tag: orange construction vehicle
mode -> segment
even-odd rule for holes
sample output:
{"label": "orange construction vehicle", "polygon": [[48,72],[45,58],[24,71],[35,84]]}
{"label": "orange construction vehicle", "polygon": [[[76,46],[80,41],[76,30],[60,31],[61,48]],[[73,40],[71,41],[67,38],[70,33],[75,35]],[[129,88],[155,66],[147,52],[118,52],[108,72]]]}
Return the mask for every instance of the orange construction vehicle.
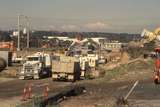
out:
{"label": "orange construction vehicle", "polygon": [[155,72],[154,70],[155,74],[154,81],[155,84],[159,84],[160,82],[159,83],[160,79],[160,48],[155,48],[156,57],[155,64]]}
{"label": "orange construction vehicle", "polygon": [[6,50],[15,51],[16,49],[13,42],[12,41],[10,42],[0,42],[0,49]]}

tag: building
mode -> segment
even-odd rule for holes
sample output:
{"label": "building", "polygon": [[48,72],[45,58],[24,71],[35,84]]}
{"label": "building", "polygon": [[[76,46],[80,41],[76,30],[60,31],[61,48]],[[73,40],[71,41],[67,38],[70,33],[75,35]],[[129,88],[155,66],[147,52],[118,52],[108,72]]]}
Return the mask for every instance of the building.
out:
{"label": "building", "polygon": [[104,44],[104,48],[107,50],[120,50],[125,44],[126,46],[126,43],[114,42],[107,42]]}

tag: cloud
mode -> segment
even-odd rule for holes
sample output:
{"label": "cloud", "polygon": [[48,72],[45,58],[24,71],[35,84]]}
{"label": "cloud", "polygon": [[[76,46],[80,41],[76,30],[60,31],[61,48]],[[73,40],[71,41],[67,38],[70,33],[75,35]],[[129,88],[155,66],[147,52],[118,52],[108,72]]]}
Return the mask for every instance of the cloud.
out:
{"label": "cloud", "polygon": [[56,30],[56,26],[52,25],[50,25],[49,28],[54,30],[55,28]]}
{"label": "cloud", "polygon": [[106,31],[112,29],[112,26],[109,24],[98,21],[96,22],[88,23],[90,22],[83,23],[69,24],[56,24],[50,25],[46,28],[49,30],[53,30],[62,31],[70,32],[74,31],[72,32],[78,32],[76,31],[80,32],[78,31],[82,32],[84,31],[88,32],[93,31],[97,32]]}
{"label": "cloud", "polygon": [[75,25],[62,25],[61,28],[62,30],[69,31],[73,31],[78,30],[78,27]]}
{"label": "cloud", "polygon": [[111,27],[110,26],[109,24],[106,24],[102,22],[95,22],[93,23],[89,23],[85,25],[86,28],[90,30],[103,30]]}

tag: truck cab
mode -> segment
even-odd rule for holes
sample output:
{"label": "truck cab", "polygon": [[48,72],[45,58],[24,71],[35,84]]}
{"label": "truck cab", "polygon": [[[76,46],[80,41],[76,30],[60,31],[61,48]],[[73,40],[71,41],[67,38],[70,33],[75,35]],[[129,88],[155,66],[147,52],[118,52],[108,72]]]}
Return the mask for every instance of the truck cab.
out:
{"label": "truck cab", "polygon": [[20,71],[19,75],[19,79],[25,79],[25,77],[31,77],[35,79],[38,79],[44,75],[47,75],[49,73],[49,69],[51,69],[51,63],[50,56],[47,54],[36,53],[36,54],[31,55],[26,57],[26,61],[23,65]]}

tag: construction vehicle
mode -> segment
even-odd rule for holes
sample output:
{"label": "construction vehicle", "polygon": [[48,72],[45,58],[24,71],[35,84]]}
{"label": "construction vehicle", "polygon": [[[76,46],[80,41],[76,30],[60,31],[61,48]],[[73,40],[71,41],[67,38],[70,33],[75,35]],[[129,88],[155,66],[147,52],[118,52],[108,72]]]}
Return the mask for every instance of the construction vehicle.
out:
{"label": "construction vehicle", "polygon": [[160,44],[160,28],[158,28],[153,32],[151,32],[144,29],[141,35],[143,37],[142,41],[143,45],[144,43],[148,43],[152,41],[155,41],[156,44],[155,45],[156,49],[155,47],[155,53],[153,52],[149,54],[149,56],[153,56],[154,58],[154,55],[156,59],[155,62],[155,67],[154,74],[155,72],[154,81],[155,84],[159,84],[160,82],[160,46],[159,48]]}
{"label": "construction vehicle", "polygon": [[89,63],[89,67],[92,68],[96,68],[98,65],[98,55],[96,54],[87,54],[87,58]]}
{"label": "construction vehicle", "polygon": [[86,56],[80,56],[79,58],[80,64],[81,74],[81,78],[85,77],[85,73],[90,69],[89,66],[89,62]]}
{"label": "construction vehicle", "polygon": [[158,28],[153,32],[151,32],[145,29],[142,31],[141,36],[142,37],[144,38],[141,40],[142,45],[146,43],[148,43],[155,40],[160,41],[160,28]]}
{"label": "construction vehicle", "polygon": [[7,67],[7,63],[4,58],[1,58],[0,56],[0,72],[6,68]]}
{"label": "construction vehicle", "polygon": [[155,84],[159,84],[160,82],[160,48],[156,48],[155,50],[156,56],[155,64],[155,68],[154,73],[155,71],[154,82]]}
{"label": "construction vehicle", "polygon": [[12,62],[15,63],[21,63],[23,60],[24,59],[20,56],[18,57],[16,52],[13,52],[12,58]]}
{"label": "construction vehicle", "polygon": [[1,58],[5,61],[6,65],[6,67],[13,65],[12,64],[12,52],[10,51],[0,51],[0,58]]}
{"label": "construction vehicle", "polygon": [[55,80],[61,80],[74,81],[80,79],[80,73],[81,75],[80,70],[80,65],[78,60],[77,60],[73,57],[64,56],[63,58],[61,55],[60,60],[53,60],[52,63],[52,79]]}
{"label": "construction vehicle", "polygon": [[158,28],[153,32],[149,31],[145,29],[142,31],[141,36],[142,37],[140,41],[132,41],[128,43],[128,47],[144,47],[144,45],[153,41],[154,41],[156,45],[159,45],[160,39],[160,28]]}
{"label": "construction vehicle", "polygon": [[19,75],[19,79],[25,79],[27,77],[31,77],[35,79],[38,79],[44,76],[50,76],[51,74],[51,56],[48,54],[46,54],[38,52],[39,53],[36,53],[32,55],[26,57],[26,61],[23,65],[22,69],[20,71]]}
{"label": "construction vehicle", "polygon": [[88,55],[81,56],[79,57],[81,72],[81,78],[87,78],[85,77],[91,75],[92,72],[94,72],[99,63],[98,61],[99,61],[98,55],[96,54],[86,54]]}
{"label": "construction vehicle", "polygon": [[0,49],[3,50],[7,50],[12,51],[16,50],[16,46],[15,48],[13,41],[9,42],[0,42]]}
{"label": "construction vehicle", "polygon": [[107,60],[103,57],[105,56],[100,56],[98,60],[98,64],[106,64],[107,62]]}

